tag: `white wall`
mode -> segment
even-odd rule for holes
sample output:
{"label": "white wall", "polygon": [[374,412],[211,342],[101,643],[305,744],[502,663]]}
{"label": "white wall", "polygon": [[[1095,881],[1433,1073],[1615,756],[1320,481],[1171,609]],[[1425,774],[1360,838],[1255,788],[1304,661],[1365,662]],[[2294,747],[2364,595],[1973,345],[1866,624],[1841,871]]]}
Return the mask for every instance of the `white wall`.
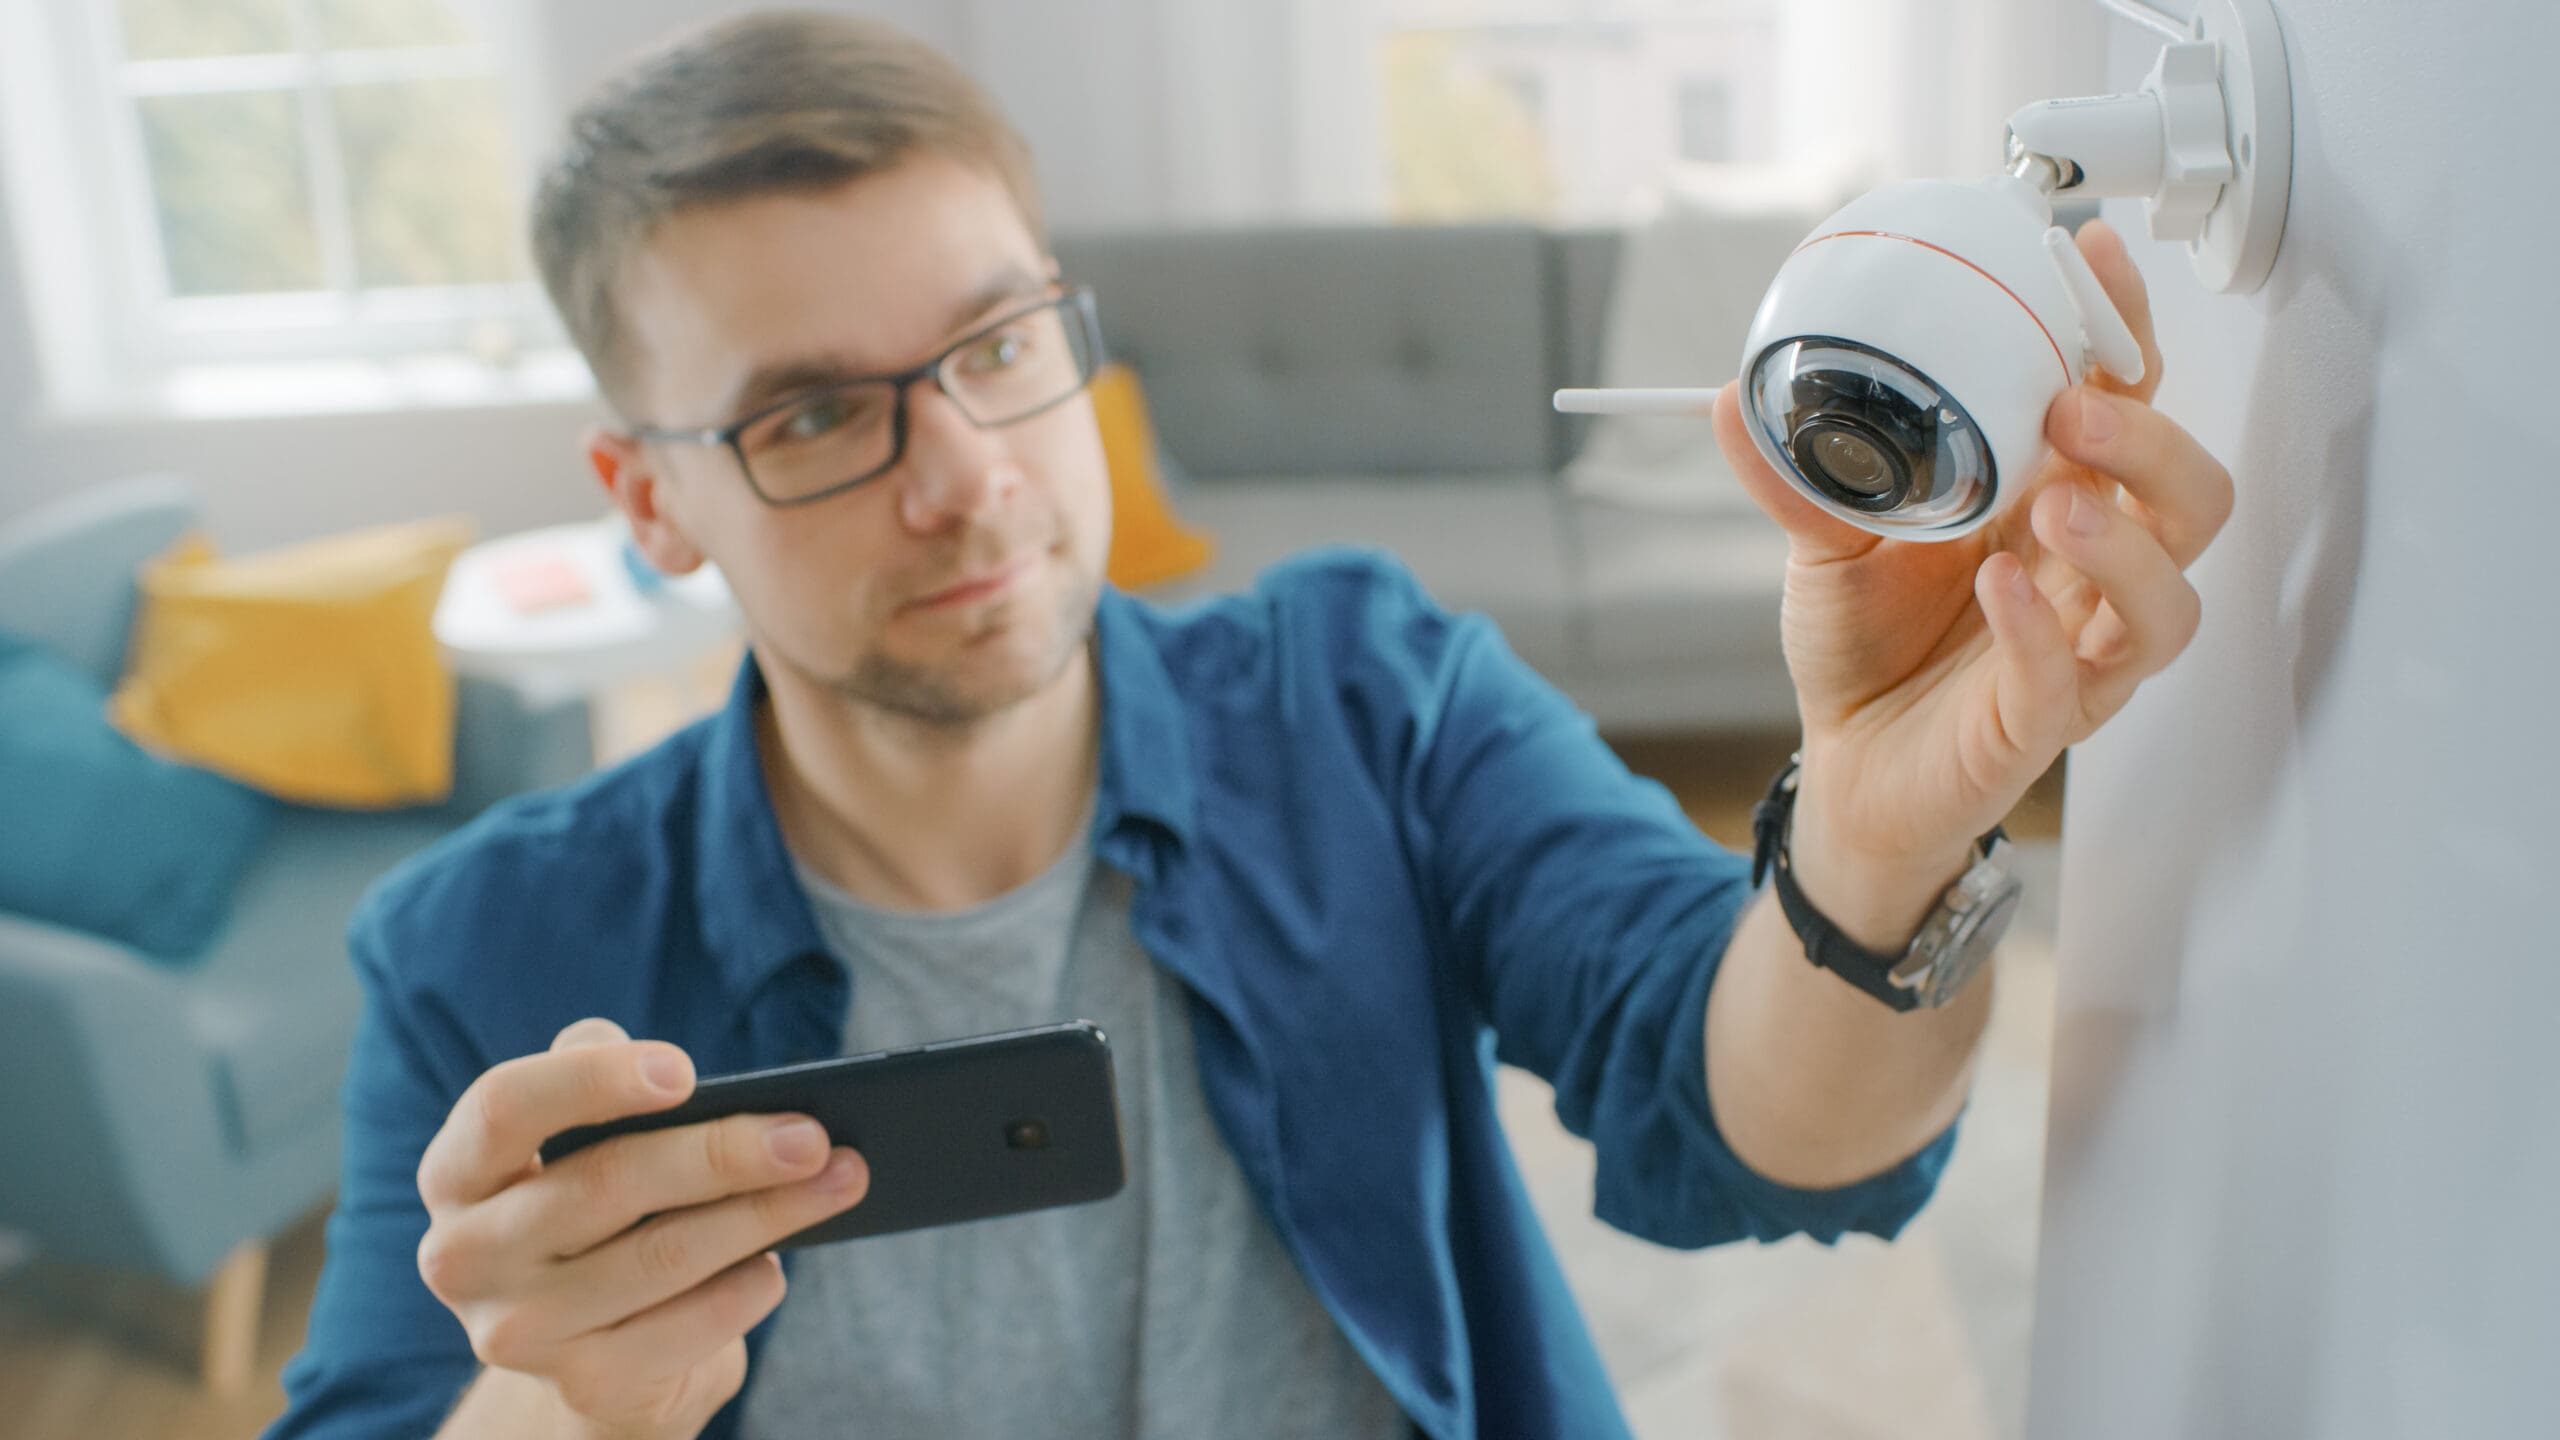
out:
{"label": "white wall", "polygon": [[[2539,0],[2282,0],[2297,96],[2296,191],[2273,282],[2253,301],[2204,295],[2175,250],[2141,249],[2169,357],[2161,402],[2225,459],[2238,477],[2239,514],[2196,571],[2209,618],[2193,650],[2073,760],[2067,812],[2060,1004],[2030,1434],[2069,1437],[2560,1436],[2560,1063],[2560,919],[2549,899],[2560,876],[2560,643],[2549,630],[2560,483],[2549,378],[2560,296],[2549,245],[2560,224],[2545,151],[2560,129],[2550,72],[2560,20]],[[2122,28],[2111,78],[2132,85],[2157,47]]]}

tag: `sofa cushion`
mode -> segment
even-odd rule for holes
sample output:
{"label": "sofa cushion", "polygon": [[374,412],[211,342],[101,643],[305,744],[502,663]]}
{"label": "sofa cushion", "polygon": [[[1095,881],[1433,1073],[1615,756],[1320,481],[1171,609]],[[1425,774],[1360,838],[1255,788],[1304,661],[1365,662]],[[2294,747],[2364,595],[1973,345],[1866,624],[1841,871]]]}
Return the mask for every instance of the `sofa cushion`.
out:
{"label": "sofa cushion", "polygon": [[[1624,231],[1615,226],[1555,230],[1547,234],[1549,283],[1556,308],[1552,383],[1559,388],[1601,385],[1601,357],[1606,338],[1606,318],[1624,248]],[[1580,449],[1595,416],[1558,413],[1551,422],[1550,469],[1562,469]]]}
{"label": "sofa cushion", "polygon": [[1784,531],[1757,511],[1745,516],[1703,515],[1632,507],[1569,497],[1561,502],[1581,593],[1591,619],[1589,642],[1595,667],[1604,669],[1780,658],[1779,610],[1788,546]]}
{"label": "sofa cushion", "polygon": [[1091,400],[1109,475],[1112,498],[1112,526],[1106,573],[1113,584],[1133,590],[1164,583],[1198,572],[1213,560],[1216,548],[1213,538],[1183,523],[1169,503],[1156,441],[1140,381],[1126,365],[1114,363],[1103,366],[1091,382]]}
{"label": "sofa cushion", "polygon": [[1068,277],[1093,285],[1109,350],[1144,380],[1164,448],[1205,492],[1224,478],[1541,470],[1551,465],[1553,422],[1544,237],[1535,227],[1310,228],[1306,229],[1062,236],[1054,246]]}
{"label": "sofa cushion", "polygon": [[[1715,386],[1733,376],[1765,284],[1827,208],[1827,186],[1793,178],[1772,182],[1755,178],[1749,181],[1685,179],[1667,186],[1657,213],[1626,236],[1609,299],[1598,384],[1610,387]],[[1597,418],[1564,473],[1568,488],[1578,495],[1726,515],[1755,515],[1756,507],[1724,461],[1705,415],[1609,415]]]}
{"label": "sofa cushion", "polygon": [[0,909],[97,935],[161,960],[184,961],[195,956],[221,931],[232,906],[233,883],[260,847],[273,806],[262,796],[215,774],[151,755],[108,725],[105,688],[66,657],[26,639],[0,632],[0,794],[7,797],[10,819],[0,830]]}
{"label": "sofa cushion", "polygon": [[454,687],[431,625],[447,570],[469,541],[473,522],[458,516],[369,528],[232,560],[214,559],[209,544],[194,541],[144,567],[139,580],[145,604],[111,713],[118,726],[141,741],[292,801],[363,808],[389,808],[443,800],[452,788]]}
{"label": "sofa cushion", "polygon": [[1581,682],[1573,696],[1607,731],[1626,733],[1720,730],[1783,731],[1797,724],[1792,684],[1783,655],[1778,617],[1788,545],[1782,531],[1764,517],[1672,513],[1568,497],[1561,505],[1584,618]]}
{"label": "sofa cushion", "polygon": [[1555,488],[1543,473],[1487,476],[1438,476],[1387,483],[1374,478],[1341,477],[1200,485],[1185,497],[1185,515],[1220,537],[1219,559],[1193,585],[1211,592],[1244,591],[1267,566],[1321,544],[1340,543],[1380,547],[1403,559],[1439,603],[1455,611],[1481,611],[1494,620],[1521,658],[1569,690],[1575,609]]}
{"label": "sofa cushion", "polygon": [[188,980],[190,1016],[214,1070],[214,1086],[234,1150],[245,1156],[327,1120],[334,1109],[361,998],[345,944],[345,928],[364,889],[398,862],[450,831],[451,819],[433,811],[367,815],[288,807],[283,809],[265,850],[240,880],[231,928]]}

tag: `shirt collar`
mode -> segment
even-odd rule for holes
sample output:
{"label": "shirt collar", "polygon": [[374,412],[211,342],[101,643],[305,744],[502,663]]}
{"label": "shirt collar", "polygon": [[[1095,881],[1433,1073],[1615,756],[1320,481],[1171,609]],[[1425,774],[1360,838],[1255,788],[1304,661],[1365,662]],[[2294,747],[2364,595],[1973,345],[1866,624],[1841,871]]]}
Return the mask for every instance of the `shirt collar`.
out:
{"label": "shirt collar", "polygon": [[778,969],[804,956],[827,952],[792,867],[767,790],[756,735],[756,716],[767,689],[752,652],[742,662],[725,706],[708,721],[699,760],[699,798],[693,854],[695,897],[704,940],[733,997],[743,1004]]}
{"label": "shirt collar", "polygon": [[[756,716],[767,690],[752,652],[742,662],[725,706],[707,722],[699,764],[699,807],[695,823],[695,894],[703,936],[732,995],[743,1003],[779,969],[807,955],[827,953],[779,830],[758,749]],[[1137,601],[1107,587],[1098,602],[1094,632],[1101,697],[1100,775],[1093,833],[1105,858],[1126,866],[1135,857],[1123,834],[1130,820],[1151,823],[1179,845],[1187,845],[1196,827],[1197,801],[1184,708]]]}
{"label": "shirt collar", "polygon": [[1095,835],[1108,839],[1130,818],[1153,822],[1180,845],[1188,845],[1195,831],[1198,801],[1188,733],[1188,718],[1140,603],[1114,588],[1106,588],[1099,601],[1095,630],[1102,701],[1100,786]]}

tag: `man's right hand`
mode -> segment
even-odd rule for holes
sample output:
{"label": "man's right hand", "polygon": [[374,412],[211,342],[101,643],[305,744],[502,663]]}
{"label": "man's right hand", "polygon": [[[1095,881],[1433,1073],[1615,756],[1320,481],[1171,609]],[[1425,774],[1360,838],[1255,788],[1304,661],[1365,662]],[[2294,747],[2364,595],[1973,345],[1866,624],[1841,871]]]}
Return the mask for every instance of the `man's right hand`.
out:
{"label": "man's right hand", "polygon": [[612,1021],[590,1018],[563,1029],[547,1053],[504,1062],[485,1073],[464,1093],[423,1155],[417,1182],[431,1220],[417,1257],[425,1284],[460,1319],[484,1365],[536,1381],[583,1436],[638,1440],[693,1436],[745,1381],[745,1333],[781,1303],[785,1280],[771,1245],[861,1200],[869,1174],[855,1151],[830,1148],[817,1123],[799,1115],[745,1115],[609,1139],[545,1167],[537,1154],[544,1140],[570,1128],[670,1108],[690,1095],[696,1077],[687,1054],[668,1043],[631,1041]]}

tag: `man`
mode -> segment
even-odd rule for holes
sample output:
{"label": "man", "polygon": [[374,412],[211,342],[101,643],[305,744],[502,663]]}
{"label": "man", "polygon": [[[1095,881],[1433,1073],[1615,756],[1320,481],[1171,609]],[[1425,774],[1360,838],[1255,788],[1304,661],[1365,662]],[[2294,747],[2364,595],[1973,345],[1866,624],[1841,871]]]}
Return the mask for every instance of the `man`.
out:
{"label": "man", "polygon": [[[346,1177],[282,1436],[1103,1435],[1610,1435],[1625,1425],[1500,1137],[1488,1082],[1493,1056],[1546,1076],[1565,1122],[1596,1142],[1602,1218],[1667,1245],[1898,1229],[1925,1200],[1951,1143],[1991,985],[1906,1012],[1813,965],[1790,917],[1474,619],[1447,616],[1383,557],[1335,552],[1278,569],[1250,594],[1169,616],[1103,587],[1109,494],[1089,404],[1092,311],[1048,256],[1021,143],[947,61],[873,23],[800,16],[733,20],[638,65],[586,106],[538,201],[536,242],[549,290],[623,424],[592,437],[590,460],[651,561],[671,572],[717,561],[746,616],[752,652],[726,710],[619,769],[503,807],[384,883],[351,927],[368,1003],[348,1080]],[[2027,785],[2187,643],[2198,604],[2182,573],[2228,513],[2229,477],[2148,403],[2145,383],[2066,395],[2047,422],[2060,455],[2031,505],[1966,542],[1885,545],[1803,504],[1755,458],[1726,395],[1715,420],[1728,457],[1793,543],[1783,619],[1804,745],[1779,875],[1863,951],[1898,955]],[[537,1146],[566,1127],[671,1106],[709,1074],[1084,1015],[1115,1038],[1131,1183],[1109,1203],[796,1252],[786,1268],[767,1247],[863,1197],[864,1163],[794,1116],[747,1116],[612,1141],[545,1168]],[[2141,283],[2116,240],[2095,226],[2083,246],[2151,351]]]}

